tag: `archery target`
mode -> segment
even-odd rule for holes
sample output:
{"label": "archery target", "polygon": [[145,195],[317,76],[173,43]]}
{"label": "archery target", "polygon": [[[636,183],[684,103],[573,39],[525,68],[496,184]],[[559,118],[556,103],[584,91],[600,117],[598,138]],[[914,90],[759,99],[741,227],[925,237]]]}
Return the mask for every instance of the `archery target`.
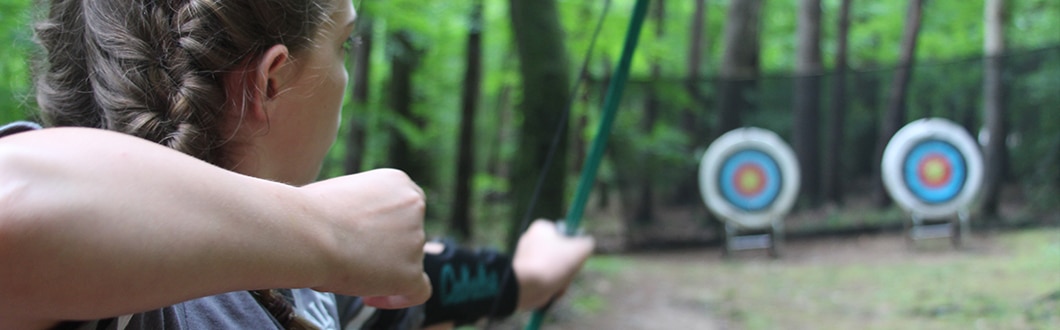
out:
{"label": "archery target", "polygon": [[717,215],[726,221],[730,221],[744,228],[754,229],[770,227],[772,221],[781,219],[790,209],[798,192],[799,176],[797,161],[794,154],[785,142],[773,132],[759,128],[750,127],[733,130],[723,135],[711,144],[702,157],[700,164],[699,179],[701,194],[708,208]]}
{"label": "archery target", "polygon": [[935,118],[924,118],[908,124],[897,132],[888,144],[884,152],[881,170],[885,187],[893,199],[904,209],[925,217],[947,217],[953,215],[970,204],[977,194],[982,182],[982,159],[977,145],[970,135],[958,125],[945,119]]}

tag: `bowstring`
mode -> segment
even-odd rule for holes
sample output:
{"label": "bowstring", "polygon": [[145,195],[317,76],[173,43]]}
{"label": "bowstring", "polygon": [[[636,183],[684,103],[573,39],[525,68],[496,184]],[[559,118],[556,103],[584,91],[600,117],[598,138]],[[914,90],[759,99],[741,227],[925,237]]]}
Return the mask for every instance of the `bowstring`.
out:
{"label": "bowstring", "polygon": [[568,122],[573,105],[576,100],[576,93],[580,87],[581,83],[585,80],[589,62],[597,40],[602,29],[603,23],[610,8],[611,0],[604,1],[604,8],[599,18],[589,45],[583,59],[582,65],[575,83],[572,87],[567,105],[561,115],[560,120],[550,142],[550,146],[536,182],[532,193],[530,202],[525,212],[520,224],[520,233],[526,230],[532,217],[532,213],[535,208],[541,194],[545,179],[552,166],[559,143],[564,133],[566,133],[564,129]]}

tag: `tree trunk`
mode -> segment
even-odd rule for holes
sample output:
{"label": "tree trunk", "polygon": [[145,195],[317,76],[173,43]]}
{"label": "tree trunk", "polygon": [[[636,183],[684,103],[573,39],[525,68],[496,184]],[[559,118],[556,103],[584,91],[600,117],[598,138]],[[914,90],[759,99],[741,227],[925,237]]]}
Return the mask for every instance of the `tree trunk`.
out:
{"label": "tree trunk", "polygon": [[[695,102],[695,106],[690,110],[686,117],[685,125],[690,126],[691,132],[696,132],[696,120],[690,120],[699,117],[696,111],[707,108],[707,98],[701,90],[700,86],[703,80],[701,67],[704,60],[703,50],[705,42],[704,37],[704,26],[706,25],[707,15],[706,0],[696,0],[695,7],[693,16],[690,37],[690,44],[688,60],[688,69],[689,74],[685,86]],[[710,143],[705,136],[702,142]],[[701,142],[697,138],[692,141]]]}
{"label": "tree trunk", "polygon": [[[605,209],[610,205],[611,199],[611,191],[617,190],[621,187],[620,180],[621,176],[617,172],[621,169],[616,169],[616,172],[611,180],[598,180],[597,184],[594,188],[600,193],[598,207],[600,209]],[[597,95],[602,99],[606,96],[613,77],[613,68],[615,67],[611,58],[604,55],[600,60],[602,64],[603,71],[598,86]],[[581,138],[579,134],[575,134],[579,137],[575,144],[576,148],[574,152],[577,166],[580,166],[586,162],[591,141]],[[579,121],[578,132],[584,132],[589,126],[589,117],[587,113]],[[614,159],[619,159],[621,155],[612,148],[608,148],[605,152],[607,157]],[[602,107],[600,113],[602,116]]]}
{"label": "tree trunk", "polygon": [[820,82],[823,69],[820,47],[820,34],[821,0],[800,0],[797,34],[796,67],[797,79],[794,92],[793,135],[793,146],[800,165],[801,196],[807,199],[811,206],[816,206],[820,200],[819,170],[820,146]]}
{"label": "tree trunk", "polygon": [[353,102],[353,114],[349,123],[349,132],[347,136],[345,166],[345,173],[350,174],[362,171],[367,136],[365,122],[367,118],[369,95],[369,86],[371,54],[373,43],[373,21],[368,17],[363,16],[358,18],[357,36],[361,42],[355,47],[353,83],[351,89],[351,98]]}
{"label": "tree trunk", "polygon": [[[641,164],[641,171],[632,175],[639,177],[639,196],[634,213],[634,221],[638,224],[646,224],[651,223],[654,216],[654,186],[651,173],[655,170],[654,157],[644,154],[636,156]],[[658,116],[660,102],[656,91],[649,85],[642,119],[640,123],[640,135],[645,136],[651,136]],[[665,15],[664,1],[655,1],[653,10],[655,23],[655,35],[661,40],[664,35]],[[658,57],[651,57],[651,81],[660,81],[661,69]]]}
{"label": "tree trunk", "polygon": [[[505,178],[509,177],[510,168],[509,164],[503,156],[503,146],[510,143],[513,135],[512,131],[512,119],[511,92],[512,88],[509,84],[505,84],[500,89],[496,96],[495,105],[492,110],[496,112],[496,118],[495,127],[490,128],[495,130],[489,133],[492,135],[491,143],[487,144],[489,150],[486,165],[487,170],[493,178]],[[501,200],[505,196],[496,191],[493,191],[485,197],[490,201]]]}
{"label": "tree trunk", "polygon": [[901,52],[898,67],[893,78],[887,110],[881,121],[881,130],[877,142],[873,165],[875,169],[874,174],[874,197],[876,205],[882,207],[890,204],[891,200],[883,186],[880,168],[883,152],[892,137],[905,123],[905,100],[909,83],[913,74],[915,58],[915,53],[921,18],[922,0],[910,0],[901,45]]}
{"label": "tree trunk", "polygon": [[842,203],[842,181],[845,177],[843,171],[843,164],[841,158],[843,143],[845,136],[844,132],[846,105],[846,91],[848,39],[848,34],[850,22],[849,15],[851,0],[842,0],[840,7],[835,70],[832,88],[830,109],[831,119],[829,126],[822,175],[822,195],[826,201],[837,204]]}
{"label": "tree trunk", "polygon": [[[557,129],[566,131],[567,127],[559,127],[561,116],[568,106],[570,77],[564,40],[555,0],[509,0],[509,7],[513,33],[520,61],[519,69],[522,80],[522,96],[520,110],[523,114],[519,132],[519,139],[510,180],[514,198],[513,217],[508,239],[509,248],[513,248],[522,230],[521,225],[524,217],[557,219],[563,216],[566,187],[567,144],[568,134],[562,134],[550,168],[542,168],[549,150],[553,134]],[[537,205],[530,205],[535,184],[542,171],[546,172]]]}
{"label": "tree trunk", "polygon": [[451,228],[463,239],[470,239],[473,233],[472,228],[473,224],[470,213],[471,205],[471,182],[473,178],[475,144],[474,140],[475,118],[478,106],[478,98],[480,94],[482,58],[482,13],[483,7],[482,0],[477,0],[472,9],[466,52],[466,67],[462,97],[462,107],[458,143],[458,153],[456,170],[454,198],[450,220]]}
{"label": "tree trunk", "polygon": [[754,105],[747,97],[749,91],[755,87],[755,79],[759,76],[760,66],[759,61],[762,0],[757,0],[731,1],[727,18],[725,32],[725,48],[720,72],[721,76],[718,96],[719,100],[718,113],[718,125],[714,135],[718,136],[734,129],[739,128],[742,124],[740,113],[753,111]]}
{"label": "tree trunk", "polygon": [[[704,62],[710,62],[704,54],[705,36],[704,28],[707,18],[706,0],[695,0],[695,8],[692,20],[690,45],[688,59],[688,74],[685,87],[694,101],[691,106],[681,111],[681,129],[689,138],[688,155],[694,154],[696,148],[700,148],[709,145],[711,135],[706,119],[710,103],[706,95],[702,91],[702,87],[707,80],[703,77],[702,67]],[[675,191],[672,202],[678,205],[687,205],[691,203],[702,204],[698,187],[698,171],[687,171],[686,179],[681,181]]]}
{"label": "tree trunk", "polygon": [[983,89],[984,117],[988,139],[985,149],[985,158],[984,184],[982,192],[982,209],[983,215],[989,218],[996,218],[999,212],[1000,194],[1005,177],[1008,154],[1006,146],[1006,139],[1008,126],[1003,107],[1004,101],[1004,95],[1002,85],[1004,44],[1003,25],[1004,0],[987,0],[984,12],[984,50],[985,51]]}
{"label": "tree trunk", "polygon": [[389,86],[389,102],[392,113],[390,127],[391,138],[389,152],[390,166],[404,171],[414,180],[422,185],[430,183],[429,160],[423,149],[416,147],[409,130],[421,130],[425,124],[424,120],[413,112],[413,74],[417,66],[422,52],[413,45],[410,32],[402,30],[391,33],[388,45],[395,48],[390,52],[391,56],[391,70]]}

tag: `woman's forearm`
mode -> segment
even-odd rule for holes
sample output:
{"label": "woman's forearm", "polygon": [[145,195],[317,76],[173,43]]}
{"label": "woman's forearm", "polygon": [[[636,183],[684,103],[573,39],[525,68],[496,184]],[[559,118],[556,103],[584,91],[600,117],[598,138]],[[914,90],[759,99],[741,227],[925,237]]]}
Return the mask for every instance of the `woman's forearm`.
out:
{"label": "woman's forearm", "polygon": [[[64,128],[17,134],[0,140],[0,265],[0,320],[15,318],[26,320],[94,319],[156,308],[197,297],[237,290],[289,287],[317,287],[354,294],[411,294],[411,303],[430,291],[426,284],[408,285],[409,281],[422,282],[422,229],[422,195],[400,194],[391,209],[413,208],[396,220],[394,214],[367,207],[346,207],[326,203],[344,200],[343,196],[322,196],[336,192],[352,195],[387,195],[378,191],[359,191],[372,188],[371,179],[391,188],[392,172],[353,176],[331,185],[319,184],[298,188],[237,174],[137,138],[97,130]],[[400,234],[408,238],[383,243],[409,245],[404,250],[386,246],[388,253],[371,253],[377,242]],[[383,275],[389,282],[369,279]]]}
{"label": "woman's forearm", "polygon": [[244,289],[318,284],[323,258],[311,223],[289,221],[310,216],[296,188],[231,173],[187,156],[141,140],[112,133],[83,129],[57,129],[14,135],[0,141],[0,263],[0,318],[9,315],[86,319],[116,315],[165,305],[208,294]]}

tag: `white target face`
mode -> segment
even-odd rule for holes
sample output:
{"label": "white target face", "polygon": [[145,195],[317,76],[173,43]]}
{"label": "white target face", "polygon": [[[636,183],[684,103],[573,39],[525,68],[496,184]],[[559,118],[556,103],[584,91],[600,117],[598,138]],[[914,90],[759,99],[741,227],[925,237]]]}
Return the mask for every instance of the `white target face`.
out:
{"label": "white target face", "polygon": [[970,135],[959,125],[941,118],[924,118],[908,124],[897,132],[888,144],[884,152],[881,168],[883,181],[889,194],[901,207],[920,216],[936,218],[952,216],[970,204],[976,196],[982,183],[982,159],[977,145]]}
{"label": "white target face", "polygon": [[779,220],[791,209],[799,188],[799,170],[795,156],[789,146],[772,131],[750,127],[733,130],[723,135],[711,144],[701,159],[699,177],[701,194],[708,208],[721,218],[745,228],[756,229],[769,227],[774,220]]}

